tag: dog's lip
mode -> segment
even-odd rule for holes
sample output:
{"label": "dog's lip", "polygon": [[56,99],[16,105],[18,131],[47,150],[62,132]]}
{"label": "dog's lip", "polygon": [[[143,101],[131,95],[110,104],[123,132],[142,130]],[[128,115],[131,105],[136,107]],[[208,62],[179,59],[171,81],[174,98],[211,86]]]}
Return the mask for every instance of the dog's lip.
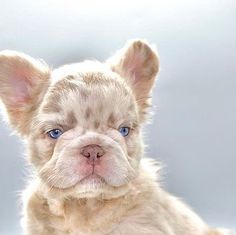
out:
{"label": "dog's lip", "polygon": [[93,182],[94,184],[98,183],[96,184],[104,184],[105,182],[105,180],[100,176],[94,173],[91,173],[80,180],[75,184],[71,186],[65,188],[61,187],[60,187],[53,185],[50,186],[51,190],[53,189],[58,190],[67,191],[72,189],[76,187],[78,184],[83,183],[88,183]]}
{"label": "dog's lip", "polygon": [[77,183],[83,183],[87,181],[90,182],[88,181],[93,181],[94,183],[98,182],[96,183],[104,183],[104,179],[100,176],[95,173],[93,173],[85,177]]}

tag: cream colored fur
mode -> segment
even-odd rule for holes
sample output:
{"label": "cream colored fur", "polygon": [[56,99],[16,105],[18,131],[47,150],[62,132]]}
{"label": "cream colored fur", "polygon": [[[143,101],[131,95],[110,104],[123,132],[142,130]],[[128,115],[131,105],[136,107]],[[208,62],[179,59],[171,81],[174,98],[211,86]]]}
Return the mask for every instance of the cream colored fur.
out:
{"label": "cream colored fur", "polygon": [[[160,165],[154,161],[143,158],[143,147],[141,127],[147,118],[152,88],[159,69],[159,60],[155,49],[145,41],[136,40],[128,43],[125,47],[104,63],[90,61],[64,66],[52,71],[41,61],[37,61],[30,57],[14,51],[4,51],[0,53],[0,97],[5,107],[10,124],[22,137],[26,141],[28,159],[34,168],[32,179],[23,194],[23,218],[22,223],[25,234],[30,235],[180,235],[212,235],[229,234],[229,232],[211,229],[190,209],[183,202],[166,192],[159,183]],[[104,150],[104,156],[93,160],[93,166],[83,154],[83,149],[89,145],[98,146]],[[48,135],[51,129],[58,129],[62,131],[62,135],[57,139],[53,139]],[[128,127],[130,132],[127,136],[122,136],[119,131],[119,127]]]}

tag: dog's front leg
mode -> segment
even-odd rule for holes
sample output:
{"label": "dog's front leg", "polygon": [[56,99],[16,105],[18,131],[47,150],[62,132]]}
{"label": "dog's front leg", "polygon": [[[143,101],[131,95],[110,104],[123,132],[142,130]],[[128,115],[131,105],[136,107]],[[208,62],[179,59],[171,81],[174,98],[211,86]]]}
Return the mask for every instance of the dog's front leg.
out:
{"label": "dog's front leg", "polygon": [[34,191],[27,199],[27,201],[25,197],[24,204],[25,202],[24,209],[24,216],[22,222],[23,229],[25,235],[67,235],[66,230],[64,230],[64,218],[63,216],[52,213],[49,202],[44,198],[39,195],[35,192]]}
{"label": "dog's front leg", "polygon": [[32,213],[30,213],[26,215],[25,216],[23,219],[23,223],[22,223],[24,234],[25,235],[62,235],[55,231],[55,230],[51,225],[50,219],[44,218],[38,218],[32,215]]}

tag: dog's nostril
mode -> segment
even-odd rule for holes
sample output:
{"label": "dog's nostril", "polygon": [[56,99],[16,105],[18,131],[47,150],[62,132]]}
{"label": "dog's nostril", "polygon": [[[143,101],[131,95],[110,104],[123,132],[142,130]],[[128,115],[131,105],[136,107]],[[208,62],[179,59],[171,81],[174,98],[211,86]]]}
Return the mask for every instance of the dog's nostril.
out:
{"label": "dog's nostril", "polygon": [[87,153],[83,154],[84,156],[89,158],[90,156],[90,154],[86,152]]}
{"label": "dog's nostril", "polygon": [[104,154],[105,153],[101,151],[97,153],[97,157],[99,158],[103,156]]}
{"label": "dog's nostril", "polygon": [[81,154],[85,157],[92,160],[95,160],[103,156],[105,152],[104,151],[101,146],[97,145],[87,145],[89,146],[85,146],[82,151]]}

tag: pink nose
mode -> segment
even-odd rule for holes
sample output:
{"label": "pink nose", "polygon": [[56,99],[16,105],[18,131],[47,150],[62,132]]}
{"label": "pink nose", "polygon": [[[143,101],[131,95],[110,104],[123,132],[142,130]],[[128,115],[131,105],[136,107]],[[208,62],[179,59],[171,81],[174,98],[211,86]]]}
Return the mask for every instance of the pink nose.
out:
{"label": "pink nose", "polygon": [[104,151],[101,146],[95,145],[89,145],[84,147],[81,153],[83,156],[87,158],[91,161],[95,161],[104,155],[105,152]]}

